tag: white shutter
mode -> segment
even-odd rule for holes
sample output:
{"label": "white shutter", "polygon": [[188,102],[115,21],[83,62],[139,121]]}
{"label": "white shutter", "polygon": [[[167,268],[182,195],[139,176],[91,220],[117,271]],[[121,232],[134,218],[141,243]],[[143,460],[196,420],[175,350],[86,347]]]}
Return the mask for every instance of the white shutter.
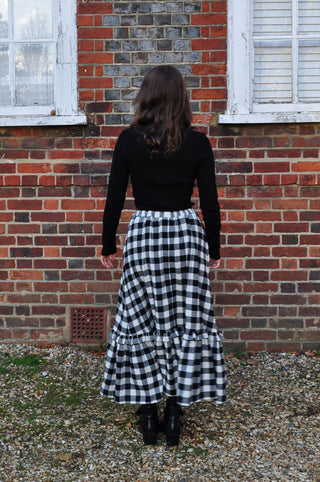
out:
{"label": "white shutter", "polygon": [[297,27],[299,40],[298,49],[298,98],[299,102],[311,103],[320,102],[320,1],[298,0],[298,23]]}
{"label": "white shutter", "polygon": [[281,41],[273,44],[269,42],[256,42],[255,47],[254,80],[253,91],[253,101],[257,103],[283,103],[292,102],[292,52],[291,45],[287,42]]}
{"label": "white shutter", "polygon": [[257,36],[262,35],[270,35],[289,34],[292,30],[292,0],[277,1],[271,0],[259,1],[261,0],[253,0],[253,35]]}
{"label": "white shutter", "polygon": [[320,34],[320,1],[300,0],[298,2],[298,33],[316,34]]}
{"label": "white shutter", "polygon": [[253,103],[265,104],[286,103],[291,103],[293,98],[292,83],[292,47],[290,38],[292,33],[292,0],[277,1],[273,0],[253,0],[252,7],[252,30],[254,55],[253,74]]}
{"label": "white shutter", "polygon": [[253,89],[252,100],[253,104],[264,104],[311,103],[320,102],[320,1],[298,0],[287,0],[279,2],[275,0],[252,0],[252,37],[253,53]]}
{"label": "white shutter", "polygon": [[298,96],[299,102],[311,103],[320,102],[320,40],[307,41],[302,39],[299,43],[298,70],[298,83],[299,87],[298,92]]}
{"label": "white shutter", "polygon": [[304,122],[320,122],[320,0],[228,0],[228,100],[226,112],[219,115],[219,123],[226,124]]}

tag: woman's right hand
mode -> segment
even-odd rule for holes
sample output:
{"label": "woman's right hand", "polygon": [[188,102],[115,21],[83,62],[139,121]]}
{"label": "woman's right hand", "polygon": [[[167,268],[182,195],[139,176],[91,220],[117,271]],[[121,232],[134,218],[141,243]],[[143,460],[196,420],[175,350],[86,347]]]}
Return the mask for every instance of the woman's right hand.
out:
{"label": "woman's right hand", "polygon": [[216,260],[214,259],[210,259],[209,267],[213,269],[216,269],[220,267],[220,259]]}
{"label": "woman's right hand", "polygon": [[115,254],[111,254],[113,255],[103,256],[102,254],[101,258],[101,262],[105,268],[112,269],[114,266],[114,262]]}

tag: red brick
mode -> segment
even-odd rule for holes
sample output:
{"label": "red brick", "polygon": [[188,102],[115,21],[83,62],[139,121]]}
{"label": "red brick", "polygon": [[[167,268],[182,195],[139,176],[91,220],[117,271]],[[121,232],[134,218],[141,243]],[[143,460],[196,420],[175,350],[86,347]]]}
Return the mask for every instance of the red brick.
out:
{"label": "red brick", "polygon": [[312,174],[306,175],[308,174],[299,175],[299,184],[302,185],[316,185],[317,183],[317,176]]}
{"label": "red brick", "polygon": [[[241,137],[236,140],[236,146],[240,148],[254,148],[271,147],[272,143],[272,140],[268,138],[264,137]],[[271,168],[269,172],[272,170]]]}
{"label": "red brick", "polygon": [[113,85],[112,79],[111,79],[107,77],[100,78],[102,77],[99,77],[95,78],[82,78],[79,80],[79,84],[80,88],[102,89],[108,89],[112,88],[112,83]]}
{"label": "red brick", "polygon": [[30,159],[40,160],[44,160],[46,157],[46,151],[39,151],[34,150],[30,151]]}
{"label": "red brick", "polygon": [[226,12],[227,10],[227,4],[225,0],[217,0],[213,2],[210,2],[211,10],[211,12]]}
{"label": "red brick", "polygon": [[299,271],[294,270],[294,269],[286,271],[287,270],[282,269],[281,271],[272,272],[271,275],[271,279],[275,281],[296,281],[307,280],[308,276],[307,272],[299,270]]}
{"label": "red brick", "polygon": [[2,187],[1,190],[1,197],[4,198],[14,198],[19,197],[20,192],[19,188],[6,188]]}
{"label": "red brick", "polygon": [[317,149],[304,149],[303,152],[303,158],[318,158],[319,156],[319,150]]}
{"label": "red brick", "polygon": [[292,147],[315,147],[319,148],[319,138],[318,136],[316,137],[294,137],[292,140]]}
{"label": "red brick", "polygon": [[287,174],[282,174],[281,177],[281,184],[284,185],[296,184],[298,180],[298,176],[297,175]]}
{"label": "red brick", "polygon": [[[14,175],[12,175],[8,176],[8,175],[4,177],[4,184],[7,186],[19,186],[20,184],[20,176]],[[1,192],[2,194],[2,189]]]}
{"label": "red brick", "polygon": [[61,294],[60,296],[60,300],[61,304],[70,305],[90,305],[94,304],[94,295],[92,294],[80,293],[81,294],[67,293],[65,294]]}
{"label": "red brick", "polygon": [[52,167],[50,164],[46,163],[22,163],[24,164],[19,164],[17,167],[18,172],[23,173],[29,173],[27,174],[34,173],[47,173],[52,171]]}
{"label": "red brick", "polygon": [[301,161],[292,164],[292,170],[298,172],[313,172],[320,171],[320,164],[318,160],[316,161]]}
{"label": "red brick", "polygon": [[269,352],[300,352],[301,350],[301,344],[297,342],[293,343],[286,342],[285,344],[283,341],[281,342],[266,343],[266,350]]}
{"label": "red brick", "polygon": [[27,159],[28,157],[28,151],[26,150],[14,150],[16,149],[4,150],[4,148],[1,152],[2,158],[11,159],[9,160],[23,159]]}
{"label": "red brick", "polygon": [[8,201],[8,209],[14,211],[18,210],[27,211],[34,211],[41,210],[42,208],[42,202],[41,200],[31,199],[21,199],[19,200],[12,200]]}
{"label": "red brick", "polygon": [[299,283],[299,292],[304,293],[310,293],[314,292],[315,293],[320,292],[320,283],[318,282],[313,282],[315,283],[310,282],[308,283]]}
{"label": "red brick", "polygon": [[[204,75],[215,76],[221,74],[225,74],[225,68],[223,65],[215,64],[194,64],[191,69],[192,74],[197,75]],[[215,82],[212,83],[215,84]]]}
{"label": "red brick", "polygon": [[223,329],[238,328],[238,329],[249,328],[250,324],[249,325],[249,320],[245,319],[240,319],[232,317],[233,318],[223,318],[219,323],[219,328]]}
{"label": "red brick", "polygon": [[[113,35],[113,30],[112,28],[102,27],[98,28],[92,27],[81,27],[79,28],[78,29],[78,37],[82,39],[111,39]],[[84,63],[80,60],[80,56],[79,59],[79,63]],[[99,61],[94,63],[103,63]]]}
{"label": "red brick", "polygon": [[300,306],[299,309],[299,313],[298,311],[299,316],[304,317],[320,317],[320,305],[316,306]]}
{"label": "red brick", "polygon": [[267,173],[286,172],[290,172],[290,163],[288,162],[255,162],[254,165],[254,171],[257,172]]}
{"label": "red brick", "polygon": [[200,89],[193,89],[191,95],[192,99],[225,99],[226,97],[226,90],[224,89],[216,89],[212,88],[208,89],[202,88]]}
{"label": "red brick", "polygon": [[70,163],[70,164],[65,163],[63,164],[55,164],[53,167],[54,174],[55,173],[73,173],[71,174],[79,173],[80,171],[80,167],[79,163],[75,164],[74,163]]}
{"label": "red brick", "polygon": [[272,209],[281,210],[305,210],[308,208],[308,200],[292,199],[276,199],[272,200]]}
{"label": "red brick", "polygon": [[279,149],[275,149],[273,150],[269,150],[267,153],[268,157],[273,158],[295,158],[300,157],[300,153],[301,154],[299,150],[289,149],[283,150]]}
{"label": "red brick", "polygon": [[285,247],[276,247],[272,248],[272,255],[276,257],[290,257],[305,258],[307,255],[307,247],[300,247],[289,246]]}
{"label": "red brick", "polygon": [[94,92],[91,90],[79,90],[79,100],[84,102],[89,101],[95,100],[94,99]]}
{"label": "red brick", "polygon": [[40,212],[35,212],[31,214],[31,220],[35,222],[36,222],[57,223],[65,221],[65,213],[63,212],[47,212],[44,211]]}
{"label": "red brick", "polygon": [[[284,269],[294,269],[294,270],[298,269],[298,260],[294,259],[282,258],[281,261],[281,268]],[[302,271],[298,273],[300,273],[301,279],[306,279],[307,273]],[[303,274],[304,276],[302,276]]]}
{"label": "red brick", "polygon": [[84,154],[82,151],[70,150],[71,151],[63,150],[51,150],[53,151],[49,151],[49,158],[52,159],[82,159]]}
{"label": "red brick", "polygon": [[263,178],[263,184],[266,185],[273,185],[278,186],[281,184],[280,179],[280,175],[276,175],[272,174],[270,175],[264,175]]}
{"label": "red brick", "polygon": [[65,314],[66,310],[67,309],[63,306],[46,306],[41,305],[37,306],[33,306],[31,309],[33,315],[46,315],[50,314],[61,315]]}
{"label": "red brick", "polygon": [[48,329],[31,329],[30,332],[30,336],[32,340],[39,340],[51,342],[63,341],[64,339],[64,333],[63,329],[59,328],[54,328],[52,327]]}
{"label": "red brick", "polygon": [[79,53],[78,58],[79,63],[82,64],[112,64],[113,62],[113,53],[95,53],[89,52],[91,53]]}
{"label": "red brick", "polygon": [[1,163],[0,166],[0,173],[6,174],[7,173],[15,173],[15,165],[13,164],[5,163]]}
{"label": "red brick", "polygon": [[37,186],[38,184],[38,176],[32,175],[25,175],[21,177],[21,182],[22,186]]}
{"label": "red brick", "polygon": [[240,334],[240,338],[243,340],[275,340],[277,337],[277,332],[274,330],[270,330],[263,329],[259,330],[242,330]]}
{"label": "red brick", "polygon": [[102,26],[102,16],[100,15],[95,15],[94,20],[94,25],[97,26]]}
{"label": "red brick", "polygon": [[[193,13],[191,23],[192,21],[192,25],[217,25],[226,24],[227,18],[226,14],[194,14]],[[211,50],[215,50],[215,46],[212,46]],[[199,50],[205,50],[205,48],[200,47]]]}
{"label": "red brick", "polygon": [[249,295],[237,294],[227,294],[229,295],[221,294],[216,294],[215,298],[216,304],[220,304],[224,306],[227,305],[246,305],[250,303],[250,297]]}
{"label": "red brick", "polygon": [[[275,223],[274,226],[274,230],[275,232],[284,233],[292,232],[293,233],[304,232],[308,232],[309,230],[309,225],[306,223]],[[296,215],[296,212],[292,214]]]}
{"label": "red brick", "polygon": [[319,198],[320,196],[320,187],[316,186],[318,187],[312,186],[314,187],[309,186],[307,187],[302,187],[300,191],[301,198],[302,197],[315,197]]}
{"label": "red brick", "polygon": [[280,242],[280,236],[272,235],[274,236],[266,235],[247,235],[245,238],[245,244],[250,245],[278,245]]}
{"label": "red brick", "polygon": [[270,187],[259,186],[255,187],[249,187],[248,190],[248,197],[254,198],[265,197],[267,198],[272,197],[282,197],[282,188],[280,187]]}
{"label": "red brick", "polygon": [[314,245],[319,246],[320,244],[320,235],[315,234],[312,234],[308,235],[301,235],[300,239],[300,243],[303,245],[307,245],[311,246]]}
{"label": "red brick", "polygon": [[78,14],[81,15],[89,15],[94,14],[92,15],[101,14],[111,14],[113,10],[113,7],[112,2],[103,2],[99,3],[95,2],[78,2]]}
{"label": "red brick", "polygon": [[95,18],[91,15],[79,15],[77,18],[77,25],[80,26],[92,26],[93,24],[93,18]]}
{"label": "red brick", "polygon": [[62,209],[67,211],[72,210],[79,210],[83,211],[88,210],[94,210],[96,205],[94,200],[76,199],[72,199],[68,200],[62,200],[61,203],[61,207]]}
{"label": "red brick", "polygon": [[30,234],[39,233],[40,231],[40,226],[27,223],[22,223],[24,224],[9,224],[8,227],[8,234]]}

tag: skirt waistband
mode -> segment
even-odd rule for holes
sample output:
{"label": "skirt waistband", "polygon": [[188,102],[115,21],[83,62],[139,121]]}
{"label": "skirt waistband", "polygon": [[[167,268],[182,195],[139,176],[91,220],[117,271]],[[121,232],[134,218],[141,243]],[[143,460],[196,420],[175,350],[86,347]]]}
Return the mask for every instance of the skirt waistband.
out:
{"label": "skirt waistband", "polygon": [[180,219],[188,217],[198,217],[196,213],[193,208],[187,208],[189,209],[174,211],[165,211],[143,210],[136,210],[133,215],[132,219],[140,218],[159,219],[163,218],[168,219]]}

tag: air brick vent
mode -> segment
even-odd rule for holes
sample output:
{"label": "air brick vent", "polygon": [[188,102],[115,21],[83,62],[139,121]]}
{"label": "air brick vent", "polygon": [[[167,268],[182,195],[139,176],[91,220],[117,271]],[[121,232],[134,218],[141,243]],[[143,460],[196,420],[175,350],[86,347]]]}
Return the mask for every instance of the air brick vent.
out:
{"label": "air brick vent", "polygon": [[71,327],[70,325],[71,334],[70,338],[71,342],[78,343],[100,344],[106,342],[106,334],[107,312],[106,308],[84,307],[72,307],[71,310]]}

